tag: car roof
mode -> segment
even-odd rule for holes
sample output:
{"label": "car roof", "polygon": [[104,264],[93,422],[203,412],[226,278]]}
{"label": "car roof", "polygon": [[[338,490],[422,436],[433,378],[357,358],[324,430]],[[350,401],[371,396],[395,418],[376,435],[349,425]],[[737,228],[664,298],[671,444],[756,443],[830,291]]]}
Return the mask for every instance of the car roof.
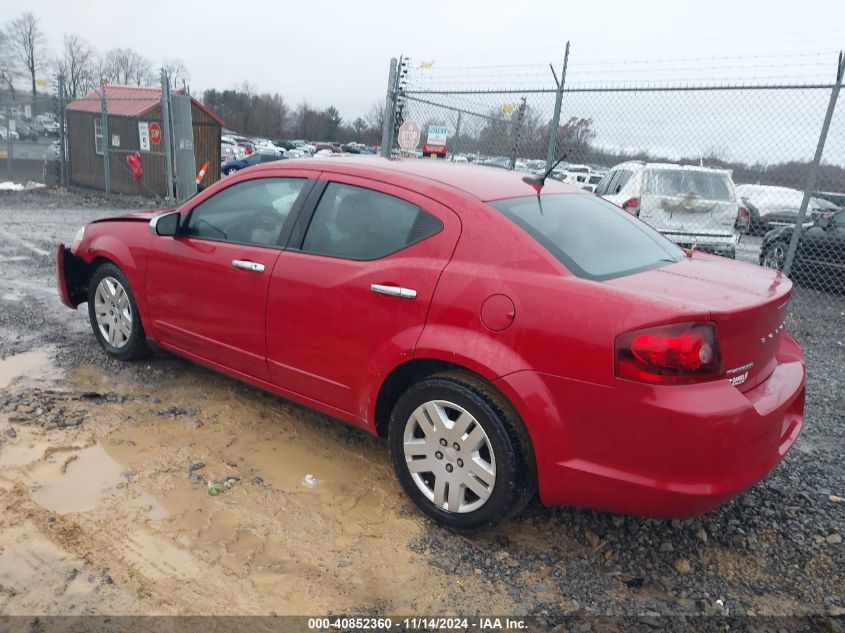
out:
{"label": "car roof", "polygon": [[646,163],[639,161],[627,161],[611,168],[611,171],[624,168],[628,169],[675,170],[716,173],[725,174],[731,174],[731,169],[726,169],[670,163]]}
{"label": "car roof", "polygon": [[[534,189],[522,180],[525,173],[463,163],[457,164],[441,160],[411,159],[387,159],[379,157],[352,156],[321,159],[292,159],[270,163],[251,173],[281,172],[290,169],[309,169],[365,177],[401,185],[397,180],[405,179],[410,186],[415,180],[421,184],[438,183],[461,191],[482,201],[488,201],[536,194]],[[548,179],[543,189],[543,194],[558,193],[591,195],[583,189]]]}

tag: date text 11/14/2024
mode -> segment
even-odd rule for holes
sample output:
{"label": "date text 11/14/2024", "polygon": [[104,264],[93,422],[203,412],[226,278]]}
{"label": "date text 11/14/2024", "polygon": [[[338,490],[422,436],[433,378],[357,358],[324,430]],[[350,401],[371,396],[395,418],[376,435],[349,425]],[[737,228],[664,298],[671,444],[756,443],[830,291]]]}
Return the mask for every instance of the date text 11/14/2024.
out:
{"label": "date text 11/14/2024", "polygon": [[308,618],[308,630],[327,631],[335,630],[354,631],[390,631],[396,629],[404,631],[425,630],[446,630],[450,631],[459,630],[491,631],[508,630],[525,630],[529,627],[524,619],[505,617],[478,617],[474,618],[456,617],[420,617],[391,618],[367,617],[330,617]]}

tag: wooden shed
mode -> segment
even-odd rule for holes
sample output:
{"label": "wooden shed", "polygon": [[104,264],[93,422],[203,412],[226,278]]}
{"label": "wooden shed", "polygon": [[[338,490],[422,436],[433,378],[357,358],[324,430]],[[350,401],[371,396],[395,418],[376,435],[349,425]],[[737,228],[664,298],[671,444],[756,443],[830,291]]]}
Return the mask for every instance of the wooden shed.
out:
{"label": "wooden shed", "polygon": [[[103,142],[108,143],[111,192],[122,194],[165,197],[166,189],[164,143],[163,134],[158,134],[163,128],[160,89],[115,85],[104,85],[107,114],[107,138],[103,137],[101,119],[101,92],[97,90],[68,104],[66,109],[69,159],[69,179],[71,184],[105,190]],[[202,184],[208,186],[220,178],[222,120],[191,96],[194,156],[197,172],[206,160],[210,164]],[[143,178],[135,181],[126,157],[138,151],[142,156]]]}

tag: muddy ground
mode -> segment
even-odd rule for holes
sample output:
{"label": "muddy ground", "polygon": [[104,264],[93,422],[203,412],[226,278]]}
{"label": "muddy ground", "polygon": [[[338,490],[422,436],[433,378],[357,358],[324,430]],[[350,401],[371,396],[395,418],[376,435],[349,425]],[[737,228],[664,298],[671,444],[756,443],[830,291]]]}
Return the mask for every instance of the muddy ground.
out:
{"label": "muddy ground", "polygon": [[566,613],[624,614],[645,617],[668,614],[841,615],[845,609],[845,501],[843,369],[845,365],[845,303],[801,288],[796,292],[790,325],[808,353],[807,425],[794,451],[765,481],[716,512],[690,521],[657,521],[570,508],[547,509],[534,502],[520,517],[482,536],[467,538],[439,528],[418,514],[394,480],[384,443],[345,425],[162,352],[130,365],[111,361],[98,347],[88,327],[85,305],[75,313],[59,304],[54,285],[54,247],[60,240],[69,243],[80,224],[144,202],[106,201],[74,192],[0,193],[0,483],[0,614],[315,614],[328,613],[399,614],[490,613],[557,616]]}

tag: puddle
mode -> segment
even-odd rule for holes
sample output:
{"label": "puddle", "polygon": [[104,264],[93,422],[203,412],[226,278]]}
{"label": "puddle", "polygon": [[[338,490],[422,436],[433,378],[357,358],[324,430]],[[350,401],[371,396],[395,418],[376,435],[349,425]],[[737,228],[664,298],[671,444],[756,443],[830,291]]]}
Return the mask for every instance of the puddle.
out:
{"label": "puddle", "polygon": [[[45,511],[73,516],[56,518],[61,530],[48,529],[50,535],[69,535],[66,546],[77,556],[90,558],[122,580],[141,601],[129,610],[188,612],[199,603],[216,613],[298,613],[379,605],[384,608],[411,604],[422,610],[434,610],[446,602],[465,609],[481,594],[507,606],[509,597],[476,575],[465,577],[460,588],[429,572],[425,558],[409,546],[423,534],[423,520],[403,509],[409,505],[393,475],[385,445],[325,418],[251,390],[229,380],[189,366],[157,387],[155,400],[143,396],[147,386],[88,367],[76,371],[69,381],[77,389],[140,394],[121,403],[105,400],[92,407],[83,427],[61,431],[20,428],[18,437],[0,446],[0,496],[3,481],[14,481],[13,494],[26,495]],[[237,477],[232,488],[210,497],[206,481]],[[69,601],[84,587],[71,583],[65,592]],[[91,406],[88,402],[67,400],[68,410]],[[317,482],[312,488],[302,483],[308,474]],[[4,524],[0,517],[0,541],[5,545]],[[9,505],[10,521],[19,513]]]}
{"label": "puddle", "polygon": [[26,477],[37,487],[32,499],[47,509],[62,514],[92,510],[104,499],[111,495],[118,484],[124,480],[122,474],[125,469],[115,461],[97,444],[77,451],[57,452],[51,455],[46,463],[33,469]]}
{"label": "puddle", "polygon": [[9,356],[0,361],[0,388],[6,387],[14,382],[29,383],[55,379],[61,376],[62,372],[56,367],[53,358],[56,349],[52,347],[44,348]]}

